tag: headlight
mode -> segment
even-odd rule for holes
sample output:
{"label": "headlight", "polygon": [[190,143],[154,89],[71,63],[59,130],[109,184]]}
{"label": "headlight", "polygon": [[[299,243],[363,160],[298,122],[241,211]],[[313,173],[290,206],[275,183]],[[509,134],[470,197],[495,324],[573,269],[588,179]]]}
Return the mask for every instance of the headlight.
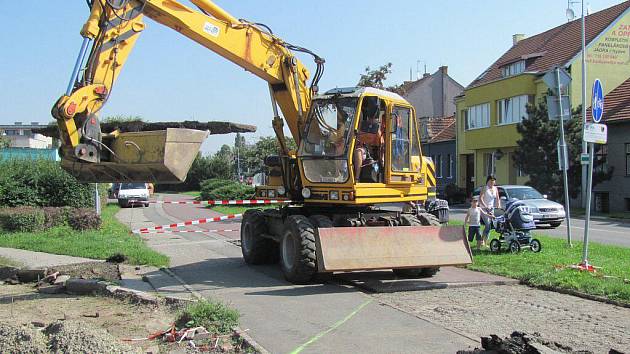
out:
{"label": "headlight", "polygon": [[278,195],[284,195],[286,192],[285,188],[282,186],[281,186],[277,188]]}
{"label": "headlight", "polygon": [[305,187],[302,190],[302,196],[306,199],[310,198],[311,196],[311,192],[309,188]]}
{"label": "headlight", "polygon": [[261,190],[260,192],[260,196],[264,198],[265,197],[267,197],[267,191],[265,190]]}
{"label": "headlight", "polygon": [[339,192],[337,191],[330,191],[330,199],[333,200],[339,200]]}
{"label": "headlight", "polygon": [[268,197],[271,198],[275,198],[276,194],[276,191],[274,190],[268,190]]}

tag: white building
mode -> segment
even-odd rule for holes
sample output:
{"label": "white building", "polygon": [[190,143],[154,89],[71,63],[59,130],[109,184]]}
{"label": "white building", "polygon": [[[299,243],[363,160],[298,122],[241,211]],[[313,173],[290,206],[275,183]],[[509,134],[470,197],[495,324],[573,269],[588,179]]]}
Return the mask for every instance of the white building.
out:
{"label": "white building", "polygon": [[47,149],[54,148],[53,143],[53,138],[38,134],[33,133],[32,130],[43,127],[37,122],[32,122],[29,124],[24,124],[21,122],[16,122],[11,125],[0,125],[0,135],[5,136],[11,140],[11,144],[10,147],[19,148],[24,148]]}

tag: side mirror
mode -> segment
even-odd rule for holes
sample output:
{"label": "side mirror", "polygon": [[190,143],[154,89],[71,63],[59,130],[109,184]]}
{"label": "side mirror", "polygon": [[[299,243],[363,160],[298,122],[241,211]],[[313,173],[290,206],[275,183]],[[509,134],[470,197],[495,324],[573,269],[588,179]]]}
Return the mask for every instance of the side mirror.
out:
{"label": "side mirror", "polygon": [[501,195],[500,200],[507,201],[507,197],[506,196],[502,196]]}
{"label": "side mirror", "polygon": [[548,195],[546,194],[544,194],[543,197],[544,199],[548,199]]}

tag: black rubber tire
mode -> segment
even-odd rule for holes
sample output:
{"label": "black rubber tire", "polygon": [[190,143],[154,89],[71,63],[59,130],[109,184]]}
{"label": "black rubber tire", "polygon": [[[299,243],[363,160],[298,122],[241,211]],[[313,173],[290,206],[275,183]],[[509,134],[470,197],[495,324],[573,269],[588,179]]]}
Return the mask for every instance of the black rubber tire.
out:
{"label": "black rubber tire", "polygon": [[[425,267],[423,268],[415,268],[393,269],[392,270],[395,275],[400,278],[422,278],[431,277],[435,275],[440,269],[440,267]],[[427,218],[421,218],[406,214],[400,215],[402,226],[437,226],[441,225],[437,219],[431,214],[426,214]],[[424,225],[424,223],[428,224],[429,225]]]}
{"label": "black rubber tire", "polygon": [[291,282],[297,284],[305,284],[310,282],[314,277],[317,271],[316,258],[315,228],[312,223],[306,216],[300,215],[293,215],[286,218],[284,225],[284,231],[280,247],[280,265],[286,279]]}
{"label": "black rubber tire", "polygon": [[308,218],[311,221],[312,225],[318,228],[330,228],[334,227],[332,220],[328,217],[324,215],[313,215]]}
{"label": "black rubber tire", "polygon": [[532,252],[537,253],[541,251],[542,250],[542,246],[541,242],[537,239],[532,239],[530,242],[530,249]]}
{"label": "black rubber tire", "polygon": [[494,253],[500,253],[501,249],[501,242],[497,239],[495,238],[490,241],[490,251]]}
{"label": "black rubber tire", "polygon": [[441,226],[441,223],[440,223],[438,218],[432,214],[428,213],[421,213],[419,214],[418,215],[418,219],[420,222],[422,226]]}
{"label": "black rubber tire", "polygon": [[244,213],[241,225],[241,233],[240,238],[243,257],[246,263],[254,265],[277,263],[279,256],[279,252],[277,243],[260,235],[267,232],[267,224],[263,212],[258,209],[249,209]]}
{"label": "black rubber tire", "polygon": [[511,241],[508,248],[511,253],[515,254],[520,252],[521,248],[521,247],[518,241]]}
{"label": "black rubber tire", "polygon": [[549,224],[551,226],[549,227],[556,228],[560,226],[562,222],[553,222]]}

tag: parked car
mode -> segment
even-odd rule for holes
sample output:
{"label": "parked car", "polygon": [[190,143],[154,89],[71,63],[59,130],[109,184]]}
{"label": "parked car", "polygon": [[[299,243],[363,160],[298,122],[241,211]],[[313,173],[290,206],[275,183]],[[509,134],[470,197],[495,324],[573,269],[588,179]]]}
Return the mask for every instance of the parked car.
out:
{"label": "parked car", "polygon": [[117,199],[118,197],[118,193],[120,189],[120,183],[112,183],[111,187],[108,190],[108,198],[111,199]]}
{"label": "parked car", "polygon": [[150,195],[147,183],[120,183],[120,188],[117,195],[118,203],[121,207],[127,207],[132,206],[138,204],[147,207],[149,206],[149,199]]}
{"label": "parked car", "polygon": [[[530,208],[530,211],[534,218],[536,225],[548,225],[555,228],[561,225],[566,216],[564,206],[558,203],[547,199],[547,196],[542,194],[538,191],[530,186],[514,185],[497,186],[502,204],[508,200],[513,198],[521,200]],[[480,186],[473,191],[473,196],[479,196],[481,188]]]}

